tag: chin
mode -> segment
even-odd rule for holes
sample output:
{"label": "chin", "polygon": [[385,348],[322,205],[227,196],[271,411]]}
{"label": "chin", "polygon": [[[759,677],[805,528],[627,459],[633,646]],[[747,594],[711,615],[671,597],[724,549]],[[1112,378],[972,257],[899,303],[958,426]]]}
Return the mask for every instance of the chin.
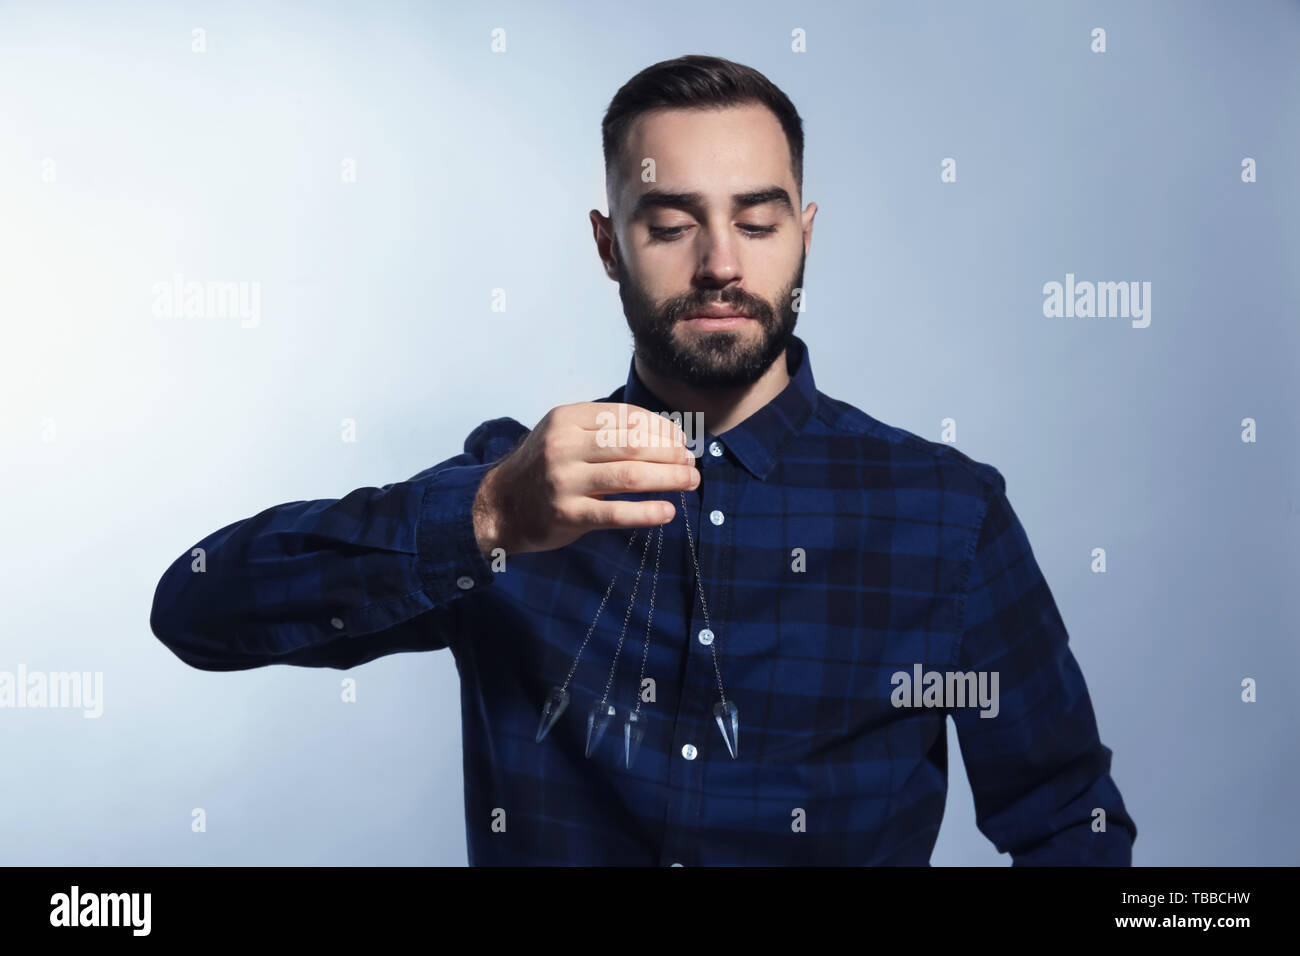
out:
{"label": "chin", "polygon": [[760,341],[763,337],[763,330],[755,324],[741,329],[720,329],[710,330],[685,327],[680,332],[680,336],[686,340],[691,341],[706,340],[720,342]]}

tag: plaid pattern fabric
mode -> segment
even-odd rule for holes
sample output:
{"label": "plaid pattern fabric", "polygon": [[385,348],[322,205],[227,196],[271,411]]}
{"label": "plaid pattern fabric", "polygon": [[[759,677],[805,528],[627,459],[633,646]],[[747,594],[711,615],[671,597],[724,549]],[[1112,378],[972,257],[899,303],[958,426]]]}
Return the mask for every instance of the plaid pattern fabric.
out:
{"label": "plaid pattern fabric", "polygon": [[[470,507],[482,476],[528,432],[510,417],[485,421],[468,436],[463,452],[403,482],[356,490],[340,499],[284,503],[214,532],[202,541],[204,571],[189,550],[167,570],[156,589],[152,630],[183,662],[206,670],[236,670],[271,664],[348,668],[394,652],[451,648],[460,673],[467,839],[470,864],[791,865],[928,864],[946,801],[948,716],[956,725],[982,832],[1017,864],[1129,864],[1136,829],[1109,774],[1111,751],[1100,742],[1086,686],[1067,644],[1066,630],[996,468],[873,418],[816,390],[806,344],[795,336],[786,354],[792,382],[776,399],[734,429],[699,441],[701,484],[686,497],[715,645],[700,640],[704,624],[681,515],[665,528],[649,648],[644,647],[651,559],[643,576],[612,682],[609,675],[643,541],[628,531],[593,532],[560,551],[508,556],[496,571],[476,546]],[[927,698],[898,679],[932,672],[997,674],[997,709]],[[563,682],[615,570],[619,577],[572,678],[570,706],[541,744],[533,741],[547,692]],[[587,712],[608,685],[617,716],[593,756],[584,758]],[[730,757],[713,716],[719,676],[739,713],[739,755]],[[622,722],[640,694],[645,738],[630,770],[622,764]],[[632,368],[625,384],[604,400],[666,410]],[[1105,811],[1105,831],[1093,832],[1097,808]],[[637,684],[643,653],[647,682]]]}

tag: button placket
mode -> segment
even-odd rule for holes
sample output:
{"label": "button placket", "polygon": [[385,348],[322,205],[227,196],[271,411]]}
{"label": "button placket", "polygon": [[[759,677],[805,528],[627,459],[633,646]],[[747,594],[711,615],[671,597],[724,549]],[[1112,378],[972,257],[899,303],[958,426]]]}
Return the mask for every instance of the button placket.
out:
{"label": "button placket", "polygon": [[[702,479],[696,489],[698,504],[687,502],[688,512],[695,511],[688,526],[697,529],[689,568],[685,568],[688,608],[685,614],[687,625],[687,654],[673,732],[673,742],[678,751],[669,764],[669,783],[674,795],[666,814],[662,852],[669,861],[683,857],[684,842],[703,816],[703,767],[696,766],[703,740],[713,740],[719,729],[724,740],[723,758],[737,759],[735,703],[722,685],[722,666],[712,622],[716,621],[725,631],[729,597],[726,577],[733,562],[730,550],[734,535],[728,518],[738,497],[736,478],[743,478],[735,464],[724,456],[721,442],[705,439],[707,453],[698,460]],[[730,708],[729,723],[723,723]],[[716,747],[706,753],[715,756]]]}

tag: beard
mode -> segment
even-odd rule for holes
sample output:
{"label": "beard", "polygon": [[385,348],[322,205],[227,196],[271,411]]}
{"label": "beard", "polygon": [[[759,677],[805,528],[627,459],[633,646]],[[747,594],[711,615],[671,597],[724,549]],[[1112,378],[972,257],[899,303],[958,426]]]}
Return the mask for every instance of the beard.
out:
{"label": "beard", "polygon": [[[633,334],[635,355],[654,373],[692,386],[710,388],[746,386],[758,380],[784,351],[795,328],[798,313],[792,308],[794,290],[802,288],[806,253],[801,253],[801,260],[794,276],[773,303],[737,288],[717,290],[693,290],[659,304],[653,301],[627,272],[621,255],[616,261],[619,290],[629,328]],[[700,308],[724,303],[752,317],[762,333],[758,341],[749,341],[749,333],[736,330],[701,331],[681,340],[673,333],[678,324]]]}

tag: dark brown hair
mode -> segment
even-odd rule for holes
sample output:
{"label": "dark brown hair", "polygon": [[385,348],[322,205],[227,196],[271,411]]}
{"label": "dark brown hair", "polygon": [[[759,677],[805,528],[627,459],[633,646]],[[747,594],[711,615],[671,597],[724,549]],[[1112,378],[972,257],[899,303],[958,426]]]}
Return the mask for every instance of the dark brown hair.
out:
{"label": "dark brown hair", "polygon": [[721,108],[756,103],[767,107],[776,115],[786,135],[792,162],[793,176],[801,195],[804,140],[802,120],[789,98],[757,70],[723,58],[699,55],[687,55],[650,65],[626,82],[613,97],[602,121],[602,136],[606,173],[617,163],[630,125],[641,114],[658,108]]}

